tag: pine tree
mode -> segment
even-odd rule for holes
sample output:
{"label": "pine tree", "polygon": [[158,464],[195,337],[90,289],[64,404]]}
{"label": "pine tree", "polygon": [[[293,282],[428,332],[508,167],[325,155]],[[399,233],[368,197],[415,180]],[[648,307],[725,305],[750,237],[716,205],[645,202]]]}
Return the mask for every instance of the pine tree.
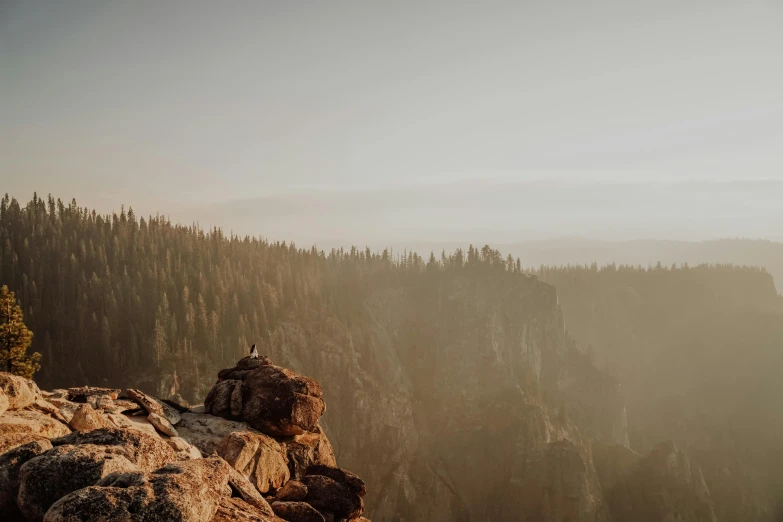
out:
{"label": "pine tree", "polygon": [[0,290],[0,370],[13,373],[28,378],[32,378],[33,374],[40,369],[41,354],[36,352],[31,355],[26,354],[28,347],[32,341],[33,333],[24,325],[22,309],[17,303],[14,293],[9,290],[4,284]]}

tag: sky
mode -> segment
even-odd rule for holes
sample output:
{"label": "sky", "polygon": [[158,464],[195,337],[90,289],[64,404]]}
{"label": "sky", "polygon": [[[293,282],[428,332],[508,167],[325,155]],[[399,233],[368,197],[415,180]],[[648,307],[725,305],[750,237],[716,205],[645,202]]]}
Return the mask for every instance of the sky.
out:
{"label": "sky", "polygon": [[307,243],[338,239],[359,243],[370,240],[515,241],[565,236],[604,239],[710,239],[722,237],[783,238],[783,5],[778,1],[643,1],[457,2],[71,1],[0,0],[0,190],[26,202],[35,190],[109,212],[125,204],[141,215],[163,213],[176,221]]}

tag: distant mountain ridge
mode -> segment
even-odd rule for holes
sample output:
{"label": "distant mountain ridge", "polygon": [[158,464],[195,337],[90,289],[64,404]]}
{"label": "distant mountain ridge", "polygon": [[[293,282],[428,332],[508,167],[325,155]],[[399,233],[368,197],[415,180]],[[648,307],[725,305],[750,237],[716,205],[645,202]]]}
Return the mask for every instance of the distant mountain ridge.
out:
{"label": "distant mountain ridge", "polygon": [[[509,243],[489,243],[491,247],[521,259],[522,267],[537,268],[541,265],[552,266],[579,265],[596,263],[600,266],[611,264],[641,266],[645,268],[659,263],[669,266],[675,263],[680,266],[686,263],[692,266],[700,264],[730,264],[762,267],[773,276],[778,293],[783,292],[783,242],[760,239],[733,238],[699,241],[686,241],[651,239],[629,240],[602,240],[575,238],[562,238],[524,241]],[[388,242],[374,241],[367,244],[373,251],[388,248],[397,255],[410,250],[424,257],[432,251],[437,255],[442,251],[451,252],[458,248],[467,249],[469,242],[447,242],[401,241]],[[345,243],[337,240],[319,242],[318,247],[328,251],[333,248],[345,247]]]}

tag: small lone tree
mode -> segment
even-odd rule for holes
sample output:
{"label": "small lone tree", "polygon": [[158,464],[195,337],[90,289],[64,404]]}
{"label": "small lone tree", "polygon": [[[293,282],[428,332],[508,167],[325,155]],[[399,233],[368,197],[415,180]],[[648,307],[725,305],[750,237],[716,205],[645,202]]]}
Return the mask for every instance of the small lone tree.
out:
{"label": "small lone tree", "polygon": [[23,312],[17,303],[14,293],[7,288],[4,284],[0,290],[0,371],[6,371],[30,379],[40,368],[41,353],[36,352],[30,355],[26,353],[32,340],[33,334],[26,326],[23,321]]}

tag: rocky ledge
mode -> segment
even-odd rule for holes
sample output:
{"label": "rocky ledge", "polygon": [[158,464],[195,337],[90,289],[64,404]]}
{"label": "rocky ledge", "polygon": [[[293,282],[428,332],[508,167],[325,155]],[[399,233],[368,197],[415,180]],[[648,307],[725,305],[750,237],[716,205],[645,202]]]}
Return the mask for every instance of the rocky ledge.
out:
{"label": "rocky ledge", "polygon": [[89,521],[302,522],[367,521],[362,517],[366,487],[358,476],[337,466],[332,447],[318,422],[325,409],[320,383],[274,365],[269,360],[244,358],[233,368],[222,370],[203,407],[192,407],[176,402],[158,400],[137,389],[123,390],[88,386],[44,392],[32,381],[0,372],[0,521],[85,522]]}

